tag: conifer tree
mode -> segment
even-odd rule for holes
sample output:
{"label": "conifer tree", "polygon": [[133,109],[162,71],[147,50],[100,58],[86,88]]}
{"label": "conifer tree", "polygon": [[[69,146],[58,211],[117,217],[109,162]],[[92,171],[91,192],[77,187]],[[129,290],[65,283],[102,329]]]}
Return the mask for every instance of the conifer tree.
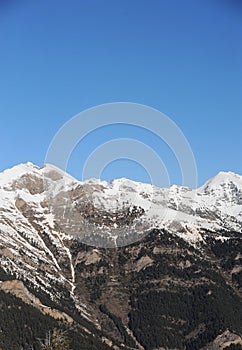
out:
{"label": "conifer tree", "polygon": [[56,330],[56,329],[52,331],[54,332],[48,332],[45,339],[42,341],[41,342],[41,349],[46,350],[71,350],[69,346],[70,342],[66,337],[64,332],[60,330]]}

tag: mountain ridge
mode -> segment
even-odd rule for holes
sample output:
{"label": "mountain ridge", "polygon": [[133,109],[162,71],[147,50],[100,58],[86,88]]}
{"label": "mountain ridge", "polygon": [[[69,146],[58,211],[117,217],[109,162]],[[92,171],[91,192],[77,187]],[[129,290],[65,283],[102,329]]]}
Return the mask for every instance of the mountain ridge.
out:
{"label": "mountain ridge", "polygon": [[[27,212],[27,207],[31,211],[32,221],[36,211],[36,225],[41,226],[40,216],[44,226],[44,221],[52,230],[56,224],[68,235],[77,235],[82,231],[86,231],[81,238],[86,243],[111,246],[122,245],[131,243],[143,235],[143,233],[155,228],[167,229],[194,243],[202,239],[199,230],[235,230],[241,232],[242,226],[242,176],[229,172],[221,172],[195,190],[186,187],[173,185],[169,188],[161,188],[123,178],[109,182],[92,179],[81,182],[54,166],[47,164],[40,168],[29,162],[19,165],[0,173],[0,208],[2,208],[2,219],[0,225],[4,225],[4,216],[8,226],[15,216],[13,227],[18,221],[21,226],[28,221],[28,228],[33,225],[23,211]],[[100,242],[93,240],[91,236],[100,237]],[[94,231],[94,235],[89,234]]]}
{"label": "mountain ridge", "polygon": [[[168,188],[166,187],[159,187],[151,184],[133,180],[124,177],[113,179],[109,182],[105,180],[101,180],[96,178],[92,178],[81,181],[77,179],[65,171],[52,164],[47,163],[41,166],[36,165],[30,161],[29,161],[25,163],[20,163],[9,168],[7,168],[0,172],[0,175],[5,175],[14,174],[14,173],[19,175],[22,173],[26,172],[30,172],[33,170],[39,170],[43,169],[47,167],[50,167],[67,176],[75,181],[80,183],[91,182],[95,182],[109,184],[113,182],[114,181],[126,180],[134,183],[141,183],[145,185],[149,185],[154,186],[160,188]],[[232,171],[225,171],[221,170],[209,179],[205,181],[205,183],[198,187],[197,186],[197,190],[201,188],[208,182],[214,179],[221,178],[236,178],[240,180],[241,183],[242,179],[242,175],[239,174]],[[173,184],[170,187],[174,186],[179,187],[190,188],[187,186],[185,186]]]}

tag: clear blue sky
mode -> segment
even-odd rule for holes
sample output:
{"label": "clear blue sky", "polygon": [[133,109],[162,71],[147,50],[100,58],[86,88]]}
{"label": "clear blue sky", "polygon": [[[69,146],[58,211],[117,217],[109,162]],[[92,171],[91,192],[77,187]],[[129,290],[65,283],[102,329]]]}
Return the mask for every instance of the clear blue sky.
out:
{"label": "clear blue sky", "polygon": [[[200,184],[221,170],[229,170],[242,174],[242,3],[238,0],[150,0],[48,0],[34,1],[0,0],[0,144],[1,150],[0,171],[21,162],[31,161],[42,166],[50,141],[59,128],[71,117],[85,109],[99,104],[118,101],[135,102],[148,105],[160,110],[173,119],[184,133],[190,143],[196,159]],[[82,159],[93,147],[93,140],[102,142],[115,134],[118,138],[118,131],[109,129],[96,137],[91,137],[76,149],[70,163],[69,171],[77,177]],[[147,174],[135,164],[117,162],[104,171],[103,178],[109,179],[124,176],[147,182]],[[164,148],[162,156],[167,167],[172,183],[181,183],[178,167]],[[134,136],[142,141],[142,135],[137,132]],[[120,136],[125,136],[125,130],[120,130]]]}

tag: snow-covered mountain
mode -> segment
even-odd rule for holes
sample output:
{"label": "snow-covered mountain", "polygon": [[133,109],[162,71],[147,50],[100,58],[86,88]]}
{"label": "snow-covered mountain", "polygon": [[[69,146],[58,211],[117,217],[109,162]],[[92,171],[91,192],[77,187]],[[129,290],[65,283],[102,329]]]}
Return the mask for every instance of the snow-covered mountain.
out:
{"label": "snow-covered mountain", "polygon": [[[14,270],[20,275],[35,268],[37,260],[39,266],[48,264],[50,271],[44,274],[41,281],[46,286],[53,280],[61,280],[69,285],[73,291],[75,279],[71,255],[67,244],[73,237],[94,246],[111,247],[126,245],[139,240],[153,228],[166,229],[193,244],[202,240],[204,230],[217,232],[229,230],[241,232],[242,222],[242,177],[236,174],[221,172],[197,190],[193,190],[185,187],[158,188],[149,184],[138,183],[127,179],[117,179],[110,183],[94,179],[83,182],[79,182],[59,169],[51,165],[46,165],[40,168],[30,163],[18,165],[0,174],[0,243],[2,266]],[[61,257],[57,258],[49,247],[49,241],[54,245]],[[33,273],[28,279],[37,279]],[[65,266],[67,258],[70,266]],[[18,267],[14,266],[16,259]]]}
{"label": "snow-covered mountain", "polygon": [[[123,274],[139,273],[148,266],[155,268],[156,256],[164,251],[169,253],[172,259],[176,259],[179,242],[183,241],[187,248],[181,247],[181,255],[186,260],[178,263],[182,271],[193,264],[198,265],[196,258],[192,263],[187,260],[193,253],[194,247],[198,256],[199,247],[205,247],[211,236],[213,240],[226,241],[235,231],[237,242],[242,230],[242,176],[229,172],[221,172],[196,190],[185,187],[172,186],[168,188],[161,188],[125,179],[114,180],[110,183],[93,179],[81,183],[61,170],[51,165],[39,167],[27,162],[0,173],[0,257],[1,269],[16,280],[22,280],[28,286],[44,293],[49,296],[51,300],[60,301],[68,294],[75,306],[82,316],[100,329],[100,310],[92,305],[89,294],[84,291],[91,289],[97,277],[104,276],[108,280],[106,290],[110,287],[110,297],[113,297],[112,291],[117,282],[113,266],[122,266]],[[136,248],[127,248],[127,254],[131,257],[131,261],[121,265],[113,260],[112,254],[100,248],[113,248],[125,246],[138,241]],[[166,246],[167,236],[162,243],[159,238],[162,232],[167,232],[174,240],[173,244],[175,248],[171,250]],[[149,238],[149,249],[141,241],[151,232],[158,232],[153,245],[151,235]],[[0,291],[10,287],[0,281]],[[241,256],[237,253],[233,258],[237,264]],[[237,265],[233,265],[232,273],[239,273]],[[40,304],[38,308],[47,310],[47,306]],[[87,248],[84,242],[93,247]],[[186,253],[191,247],[190,256]],[[92,265],[97,270],[94,274]],[[120,255],[124,254],[121,248]],[[171,266],[169,261],[167,269]],[[126,257],[122,256],[125,262]],[[117,287],[122,292],[122,288]]]}
{"label": "snow-covered mountain", "polygon": [[[30,163],[19,165],[0,174],[0,200],[1,216],[0,227],[3,232],[10,234],[16,231],[25,231],[25,235],[29,235],[38,241],[34,234],[40,230],[48,230],[58,236],[63,235],[75,236],[92,245],[101,245],[106,246],[125,245],[136,240],[146,232],[153,228],[166,228],[188,240],[194,242],[202,238],[198,231],[202,229],[217,230],[233,230],[240,231],[242,224],[242,176],[229,172],[221,172],[197,190],[175,186],[168,188],[160,188],[147,184],[140,183],[125,179],[117,179],[109,183],[95,179],[80,182],[50,164],[40,168]],[[102,236],[101,242],[97,236]]]}

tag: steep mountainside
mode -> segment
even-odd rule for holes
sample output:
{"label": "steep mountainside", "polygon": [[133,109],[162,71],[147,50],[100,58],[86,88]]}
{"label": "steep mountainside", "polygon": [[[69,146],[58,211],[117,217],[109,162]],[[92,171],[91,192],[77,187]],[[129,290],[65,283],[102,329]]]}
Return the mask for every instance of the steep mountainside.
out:
{"label": "steep mountainside", "polygon": [[[69,331],[73,349],[204,349],[242,348],[242,247],[241,240],[242,218],[242,177],[233,173],[220,173],[197,190],[175,186],[165,189],[124,179],[115,180],[110,183],[93,179],[81,183],[50,164],[40,168],[28,163],[15,167],[0,174],[0,306],[1,310],[0,323],[0,346],[3,350],[39,348],[37,338],[42,338],[47,328],[61,327]],[[11,343],[12,327],[17,327],[15,338]]]}

